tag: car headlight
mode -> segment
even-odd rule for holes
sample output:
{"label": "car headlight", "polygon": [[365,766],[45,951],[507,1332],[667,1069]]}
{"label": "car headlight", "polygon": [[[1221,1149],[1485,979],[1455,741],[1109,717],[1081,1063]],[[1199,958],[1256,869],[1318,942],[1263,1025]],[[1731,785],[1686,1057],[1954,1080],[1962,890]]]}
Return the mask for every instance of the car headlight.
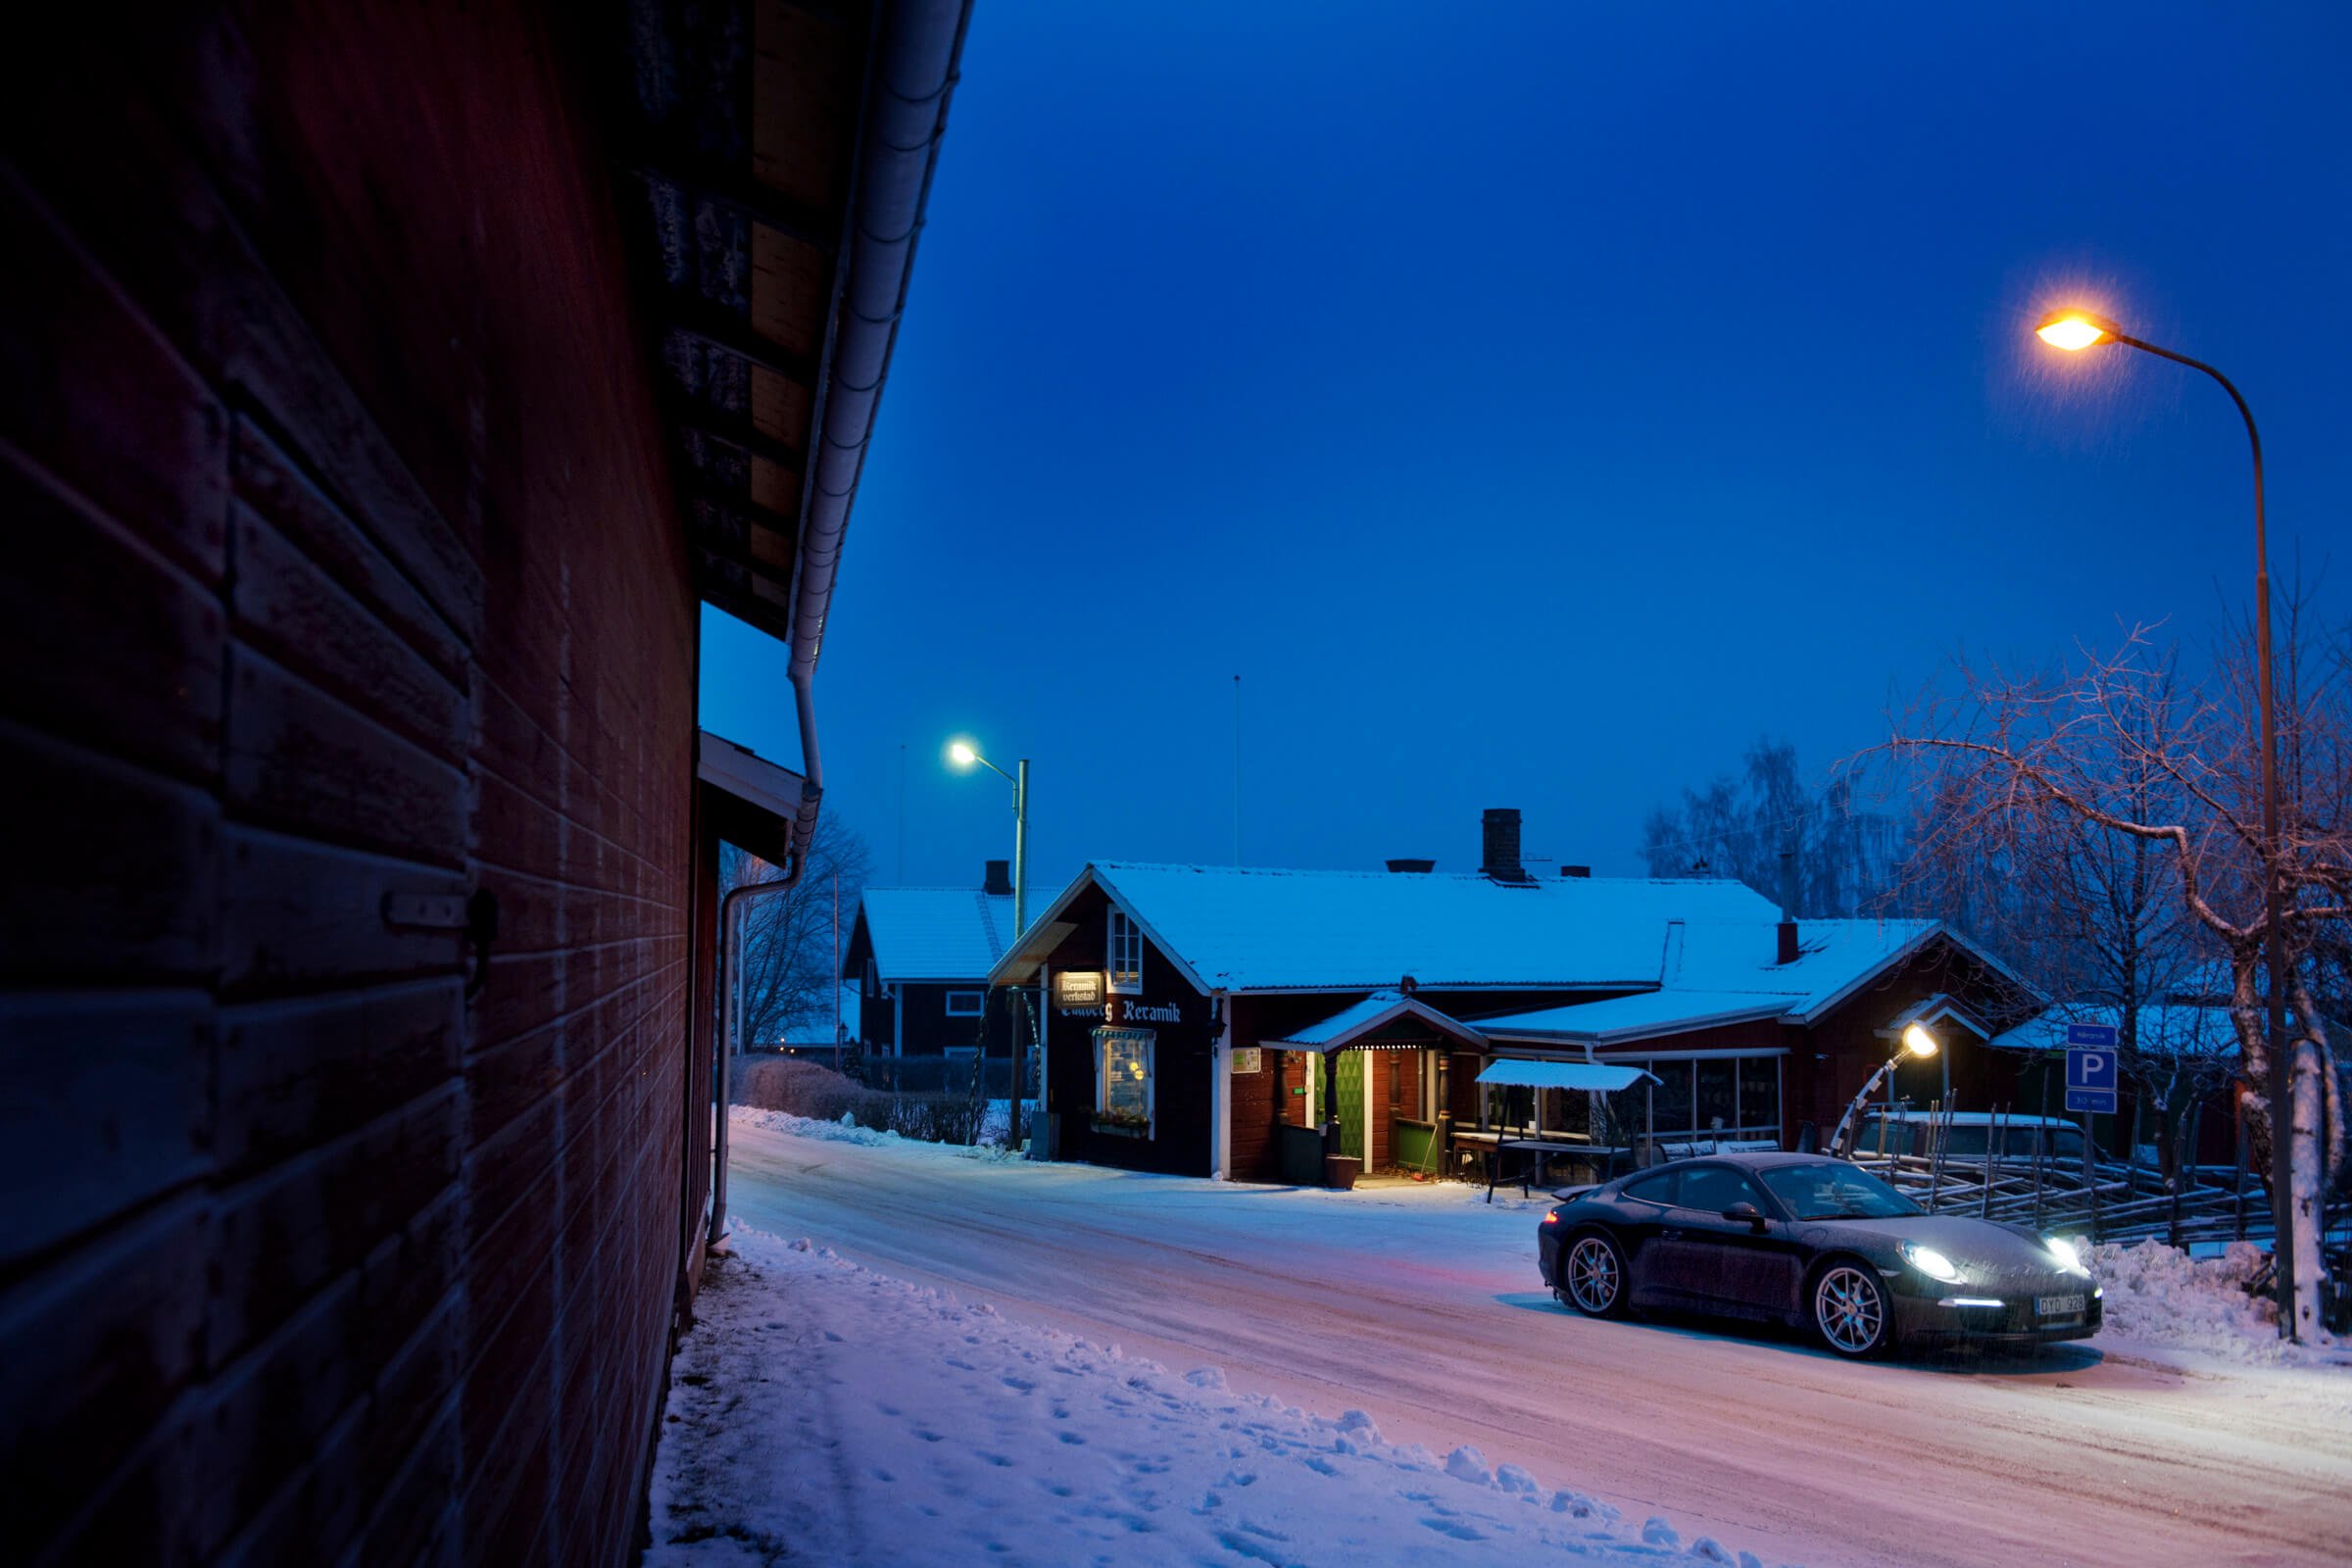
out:
{"label": "car headlight", "polygon": [[1935,1250],[1914,1242],[1904,1242],[1901,1246],[1901,1252],[1905,1260],[1926,1275],[1942,1283],[1953,1284],[1964,1282],[1965,1276],[1945,1255]]}
{"label": "car headlight", "polygon": [[2074,1241],[2068,1238],[2054,1237],[2044,1237],[2045,1244],[2054,1261],[2062,1271],[2086,1278],[2090,1272]]}

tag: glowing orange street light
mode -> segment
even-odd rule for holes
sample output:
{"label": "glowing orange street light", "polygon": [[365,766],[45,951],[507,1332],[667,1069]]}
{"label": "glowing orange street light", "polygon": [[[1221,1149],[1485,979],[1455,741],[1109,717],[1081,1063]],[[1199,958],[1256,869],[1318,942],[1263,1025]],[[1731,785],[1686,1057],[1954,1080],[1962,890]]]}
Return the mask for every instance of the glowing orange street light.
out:
{"label": "glowing orange street light", "polygon": [[2081,311],[2061,311],[2048,316],[2035,330],[2041,339],[2055,347],[2071,352],[2079,351],[2110,339],[2120,339],[2123,335],[2115,323]]}

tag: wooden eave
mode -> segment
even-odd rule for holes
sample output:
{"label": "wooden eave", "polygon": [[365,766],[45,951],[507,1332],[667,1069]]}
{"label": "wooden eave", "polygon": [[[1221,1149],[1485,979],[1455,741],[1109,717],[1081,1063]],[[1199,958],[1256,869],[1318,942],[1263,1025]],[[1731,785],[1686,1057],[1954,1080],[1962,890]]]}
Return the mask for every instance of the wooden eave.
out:
{"label": "wooden eave", "polygon": [[633,290],[649,344],[697,588],[703,600],[778,638],[790,637],[808,461],[839,276],[873,35],[873,1],[651,0],[629,10],[628,45],[608,114],[635,261]]}

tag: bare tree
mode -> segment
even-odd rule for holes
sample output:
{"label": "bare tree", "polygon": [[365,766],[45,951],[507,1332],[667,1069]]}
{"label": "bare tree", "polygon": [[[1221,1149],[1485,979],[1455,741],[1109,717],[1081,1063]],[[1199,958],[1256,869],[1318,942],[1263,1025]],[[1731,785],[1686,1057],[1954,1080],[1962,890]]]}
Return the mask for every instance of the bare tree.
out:
{"label": "bare tree", "polygon": [[1651,876],[1714,875],[1735,878],[1775,902],[1785,898],[1786,854],[1794,853],[1797,914],[1814,918],[1857,915],[1877,901],[1893,870],[1899,834],[1889,819],[1855,809],[1850,783],[1838,776],[1817,791],[1808,786],[1791,744],[1761,737],[1747,749],[1740,775],[1720,774],[1702,789],[1685,789],[1680,806],[1655,808],[1645,822],[1643,850]]}
{"label": "bare tree", "polygon": [[[742,901],[740,961],[742,1010],[738,1026],[740,1045],[775,1045],[793,1029],[820,1025],[824,1039],[832,1039],[839,958],[835,947],[835,891],[838,878],[843,943],[870,868],[870,853],[863,839],[832,813],[819,818],[803,880],[792,892]],[[725,889],[776,880],[781,869],[729,844],[721,849],[720,884]]]}
{"label": "bare tree", "polygon": [[[2320,1279],[2318,1206],[2344,1167],[2343,1094],[2322,1014],[2309,989],[2310,956],[2352,908],[2352,727],[2347,721],[2342,660],[2309,659],[2300,600],[2290,596],[2278,671],[2281,818],[2276,846],[2262,832],[2252,660],[2243,634],[2231,634],[2216,652],[2207,680],[2190,684],[2139,627],[2111,655],[2084,651],[2076,670],[2021,678],[1961,664],[1959,694],[1924,702],[1883,750],[1922,770],[1937,813],[1923,822],[1922,854],[1949,864],[1980,863],[2023,880],[2029,898],[2050,898],[2054,922],[2068,921],[2067,901],[2106,899],[2124,914],[2109,928],[2138,945],[2152,929],[2149,895],[2161,889],[2229,965],[2239,1084],[2252,1141],[2267,1164],[2278,1113],[2267,1095],[2271,1045],[2265,1030],[2266,872],[2279,878],[2294,1087],[2286,1134],[2293,1172],[2287,1210],[2299,1332],[2316,1324]],[[2123,985],[2137,987],[2145,955],[2122,950],[2107,956]]]}

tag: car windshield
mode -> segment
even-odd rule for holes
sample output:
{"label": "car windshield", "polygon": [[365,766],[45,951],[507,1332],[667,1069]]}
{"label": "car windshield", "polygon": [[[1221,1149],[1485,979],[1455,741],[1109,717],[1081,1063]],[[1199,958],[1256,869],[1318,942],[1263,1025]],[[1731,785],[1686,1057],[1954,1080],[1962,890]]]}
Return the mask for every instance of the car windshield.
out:
{"label": "car windshield", "polygon": [[1923,1213],[1918,1205],[1877,1177],[1843,1162],[1827,1160],[1817,1163],[1777,1166],[1759,1171],[1764,1182],[1798,1220],[1899,1217]]}

